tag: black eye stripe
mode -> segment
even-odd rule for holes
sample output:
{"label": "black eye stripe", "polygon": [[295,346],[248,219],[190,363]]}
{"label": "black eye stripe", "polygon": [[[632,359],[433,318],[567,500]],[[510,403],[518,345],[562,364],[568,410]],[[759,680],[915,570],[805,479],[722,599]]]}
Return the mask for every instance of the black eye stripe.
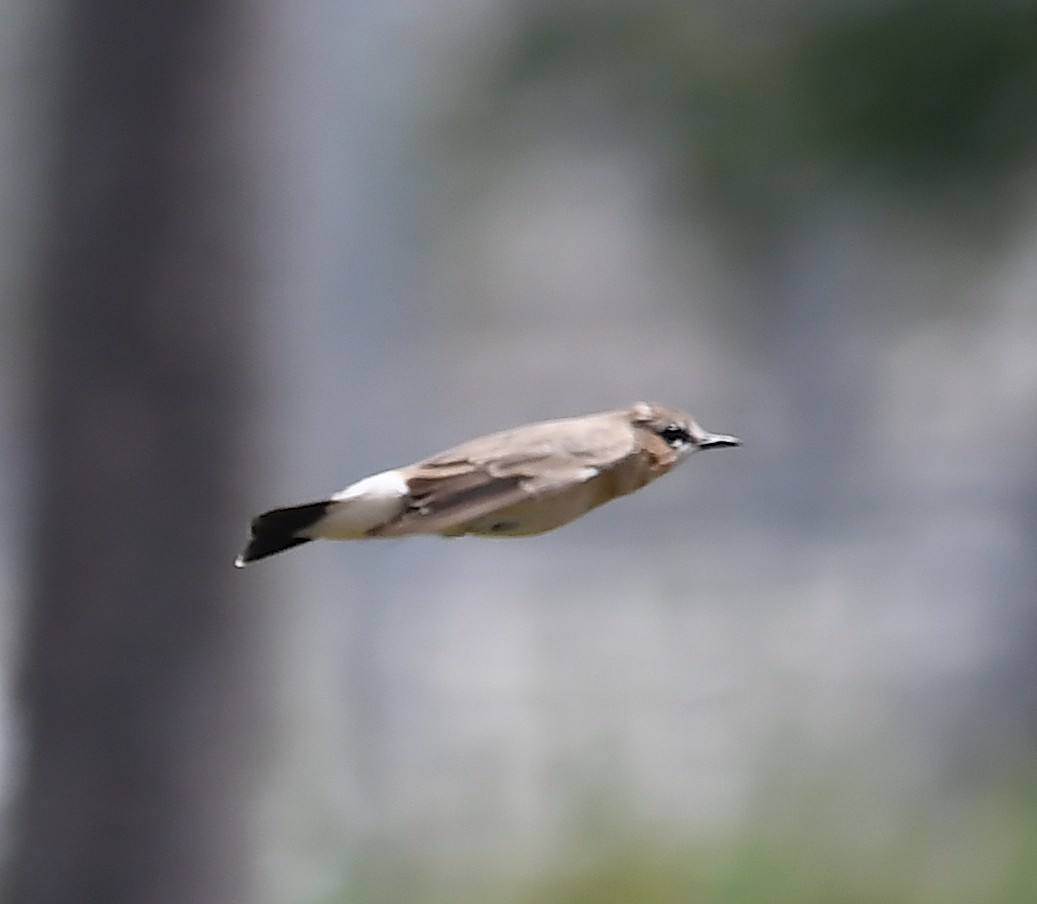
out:
{"label": "black eye stripe", "polygon": [[674,446],[688,444],[691,440],[691,436],[685,428],[678,424],[674,423],[664,425],[657,433],[669,445]]}

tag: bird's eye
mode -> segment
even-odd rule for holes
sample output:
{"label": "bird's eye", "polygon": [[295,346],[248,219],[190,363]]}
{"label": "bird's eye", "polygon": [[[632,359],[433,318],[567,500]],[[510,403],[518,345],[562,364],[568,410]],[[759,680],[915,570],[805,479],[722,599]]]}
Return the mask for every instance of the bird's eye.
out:
{"label": "bird's eye", "polygon": [[670,423],[662,427],[658,432],[660,437],[669,445],[675,448],[679,448],[690,443],[691,439],[690,435],[686,429],[679,424],[675,423]]}

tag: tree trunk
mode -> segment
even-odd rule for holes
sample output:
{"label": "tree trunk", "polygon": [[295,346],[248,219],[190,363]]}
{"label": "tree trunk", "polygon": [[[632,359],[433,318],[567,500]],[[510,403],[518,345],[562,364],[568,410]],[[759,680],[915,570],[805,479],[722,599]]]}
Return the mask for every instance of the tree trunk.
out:
{"label": "tree trunk", "polygon": [[64,40],[52,195],[53,207],[39,281],[32,557],[18,687],[25,747],[4,891],[9,904],[243,902],[256,900],[247,808],[256,770],[261,714],[256,684],[261,614],[241,595],[242,580],[231,564],[242,529],[245,448],[254,437],[256,358],[253,339],[256,237],[245,88],[244,16],[234,0],[71,0]]}

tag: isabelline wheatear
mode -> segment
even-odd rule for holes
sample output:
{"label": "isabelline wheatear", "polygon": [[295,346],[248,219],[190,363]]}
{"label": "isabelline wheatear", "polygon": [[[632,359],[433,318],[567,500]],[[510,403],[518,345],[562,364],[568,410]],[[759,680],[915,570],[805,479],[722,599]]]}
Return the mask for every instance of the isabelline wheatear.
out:
{"label": "isabelline wheatear", "polygon": [[235,563],[238,567],[315,539],[352,539],[426,534],[513,537],[542,533],[568,523],[593,508],[643,487],[696,450],[740,445],[738,438],[706,432],[689,415],[661,405],[638,403],[628,408],[585,416],[534,423],[479,438],[422,461],[369,476],[320,501],[267,511],[252,520],[250,541]]}

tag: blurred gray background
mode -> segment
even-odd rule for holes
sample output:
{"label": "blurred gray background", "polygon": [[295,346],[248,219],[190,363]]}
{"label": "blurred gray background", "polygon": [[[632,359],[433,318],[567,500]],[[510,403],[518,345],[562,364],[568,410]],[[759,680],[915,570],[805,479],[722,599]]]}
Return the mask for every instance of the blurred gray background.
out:
{"label": "blurred gray background", "polygon": [[[210,655],[245,649],[253,732],[227,756],[244,780],[230,847],[248,892],[195,893],[190,901],[1030,901],[1037,892],[1037,468],[1037,10],[1028,2],[551,2],[306,0],[227,7],[238,26],[198,24],[186,46],[234,63],[229,113],[237,155],[224,172],[245,199],[229,239],[249,246],[248,285],[224,316],[218,292],[193,320],[217,380],[224,347],[238,346],[237,403],[198,408],[199,423],[226,424],[226,411],[244,412],[220,463],[234,486],[207,529],[212,563],[167,545],[170,586],[230,565],[254,512],[319,497],[360,477],[511,424],[655,400],[689,409],[708,429],[740,435],[743,449],[697,458],[664,480],[550,535],[515,541],[417,539],[313,545],[215,580],[207,603],[249,621],[246,643],[226,625]],[[0,9],[1,199],[0,578],[5,699],[0,737],[9,862],[24,862],[32,804],[33,721],[21,719],[19,686],[33,670],[32,613],[50,598],[39,551],[63,505],[37,506],[58,428],[40,429],[41,375],[67,359],[45,349],[62,304],[76,305],[74,280],[46,297],[62,117],[74,69],[64,42],[90,47],[89,11],[7,0]],[[164,498],[130,490],[103,521],[145,523]],[[208,72],[185,54],[173,76],[209,103]],[[175,333],[178,300],[196,293],[173,277],[164,307],[147,308]],[[208,680],[180,681],[178,651],[168,657],[172,686],[208,701]],[[141,486],[164,486],[166,471],[141,451]],[[99,330],[138,304],[132,292],[114,302]],[[183,824],[210,830],[188,795]],[[163,13],[133,23],[150,42]],[[116,109],[102,134],[134,128]],[[70,511],[66,533],[97,531]],[[143,701],[152,718],[169,725],[161,702]],[[209,115],[198,128],[219,136],[224,120]],[[199,450],[184,485],[207,469]],[[190,144],[171,124],[168,142]]]}

